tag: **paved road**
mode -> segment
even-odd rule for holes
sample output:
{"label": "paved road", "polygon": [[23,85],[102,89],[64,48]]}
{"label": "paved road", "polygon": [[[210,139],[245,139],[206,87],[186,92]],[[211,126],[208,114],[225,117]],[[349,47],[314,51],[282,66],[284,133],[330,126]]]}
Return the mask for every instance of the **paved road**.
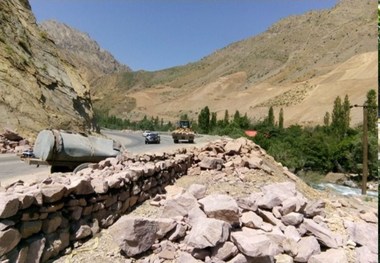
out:
{"label": "paved road", "polygon": [[37,167],[34,165],[29,165],[23,162],[19,157],[14,154],[0,154],[0,184],[3,186],[10,183],[11,181],[15,181],[19,179],[26,181],[32,181],[42,177],[45,178],[50,174],[50,166],[41,166]]}
{"label": "paved road", "polygon": [[[118,141],[124,146],[127,151],[137,154],[147,152],[151,153],[175,150],[178,148],[199,147],[215,139],[215,137],[209,136],[199,136],[195,138],[195,143],[190,144],[188,143],[184,143],[174,144],[174,143],[170,135],[166,133],[161,134],[161,144],[145,144],[145,138],[143,137],[141,132],[126,132],[111,130],[102,130],[103,135]],[[50,174],[50,166],[42,165],[37,168],[35,165],[28,165],[19,159],[20,158],[13,154],[0,154],[0,184],[4,186],[17,180],[21,180],[30,182],[48,177]]]}
{"label": "paved road", "polygon": [[161,143],[159,144],[145,144],[145,138],[143,137],[141,132],[126,132],[111,130],[102,130],[102,133],[108,137],[118,141],[123,145],[128,152],[134,153],[138,154],[147,152],[151,153],[167,151],[174,150],[178,148],[201,146],[211,138],[210,136],[203,136],[196,138],[194,143],[184,143],[174,144],[173,140],[170,134],[166,133],[160,133]]}

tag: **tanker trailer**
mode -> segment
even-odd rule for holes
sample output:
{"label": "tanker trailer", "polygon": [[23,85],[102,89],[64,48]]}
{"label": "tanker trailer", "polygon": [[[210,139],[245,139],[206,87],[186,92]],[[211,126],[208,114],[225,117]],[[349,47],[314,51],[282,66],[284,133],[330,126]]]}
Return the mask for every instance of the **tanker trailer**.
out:
{"label": "tanker trailer", "polygon": [[122,146],[114,140],[78,133],[65,131],[51,130],[42,130],[37,137],[33,149],[35,158],[30,158],[26,161],[30,164],[44,164],[51,165],[51,173],[56,172],[75,172],[86,167],[90,163],[96,163],[109,157],[114,157],[121,153]]}

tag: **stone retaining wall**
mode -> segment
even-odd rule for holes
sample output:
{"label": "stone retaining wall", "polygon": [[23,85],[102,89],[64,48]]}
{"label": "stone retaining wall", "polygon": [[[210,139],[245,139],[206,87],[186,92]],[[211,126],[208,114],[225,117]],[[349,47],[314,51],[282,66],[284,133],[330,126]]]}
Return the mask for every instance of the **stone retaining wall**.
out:
{"label": "stone retaining wall", "polygon": [[178,178],[185,174],[192,163],[193,154],[183,154],[179,151],[172,154],[132,156],[123,155],[118,158],[107,159],[76,175],[68,174],[56,174],[40,183],[25,187],[21,182],[9,186],[0,193],[0,262],[45,262],[76,242],[90,238],[102,228],[106,228],[114,223],[119,217],[132,209],[142,202],[158,193],[163,193],[165,186],[172,183]]}

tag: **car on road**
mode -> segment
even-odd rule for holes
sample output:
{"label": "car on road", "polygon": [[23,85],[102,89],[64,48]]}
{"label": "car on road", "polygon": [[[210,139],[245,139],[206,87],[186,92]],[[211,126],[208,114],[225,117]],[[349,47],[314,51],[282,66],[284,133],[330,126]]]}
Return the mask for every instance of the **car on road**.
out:
{"label": "car on road", "polygon": [[160,134],[159,136],[158,132],[152,132],[148,133],[145,137],[145,144],[156,143],[156,144],[160,144]]}
{"label": "car on road", "polygon": [[29,149],[30,150],[26,150],[22,152],[22,158],[34,158],[35,156],[33,152],[33,150]]}
{"label": "car on road", "polygon": [[142,133],[143,137],[147,137],[146,136],[151,133],[151,131],[150,130],[146,130]]}

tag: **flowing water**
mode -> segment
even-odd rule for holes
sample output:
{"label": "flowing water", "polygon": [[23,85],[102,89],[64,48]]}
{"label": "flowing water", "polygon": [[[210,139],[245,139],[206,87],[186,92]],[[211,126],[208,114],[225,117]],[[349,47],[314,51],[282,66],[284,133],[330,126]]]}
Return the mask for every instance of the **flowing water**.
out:
{"label": "flowing water", "polygon": [[[353,188],[346,186],[330,183],[315,183],[310,185],[317,190],[333,190],[333,191],[342,195],[351,195],[349,196],[361,195],[361,189],[359,188]],[[378,192],[376,191],[368,191],[367,189],[367,196],[378,197]]]}

